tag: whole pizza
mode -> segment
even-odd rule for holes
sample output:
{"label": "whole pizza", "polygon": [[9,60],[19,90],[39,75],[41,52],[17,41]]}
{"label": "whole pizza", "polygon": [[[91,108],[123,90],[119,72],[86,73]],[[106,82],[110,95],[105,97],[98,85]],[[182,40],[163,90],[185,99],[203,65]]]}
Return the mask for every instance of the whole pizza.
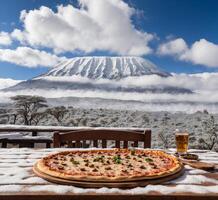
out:
{"label": "whole pizza", "polygon": [[95,149],[95,150],[82,150],[65,151],[47,156],[38,161],[36,164],[37,169],[46,174],[51,176],[65,179],[85,181],[107,181],[111,182],[122,181],[128,181],[146,179],[152,179],[166,176],[177,172],[181,169],[181,165],[177,158],[162,151],[157,150],[137,149],[132,150],[128,149],[111,149],[99,150]]}

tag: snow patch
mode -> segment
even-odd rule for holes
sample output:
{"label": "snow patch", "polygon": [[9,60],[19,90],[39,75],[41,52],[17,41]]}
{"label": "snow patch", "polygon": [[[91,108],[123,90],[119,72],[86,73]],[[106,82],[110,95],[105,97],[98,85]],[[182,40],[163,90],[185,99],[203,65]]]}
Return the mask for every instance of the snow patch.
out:
{"label": "snow patch", "polygon": [[132,76],[137,76],[155,74],[165,77],[170,76],[170,74],[166,72],[162,71],[155,65],[149,61],[140,57],[102,57],[76,57],[63,62],[53,69],[49,71],[49,72],[42,76],[69,76],[78,75],[89,78],[94,79],[104,78],[105,79],[117,79],[115,80],[121,79],[125,77]]}

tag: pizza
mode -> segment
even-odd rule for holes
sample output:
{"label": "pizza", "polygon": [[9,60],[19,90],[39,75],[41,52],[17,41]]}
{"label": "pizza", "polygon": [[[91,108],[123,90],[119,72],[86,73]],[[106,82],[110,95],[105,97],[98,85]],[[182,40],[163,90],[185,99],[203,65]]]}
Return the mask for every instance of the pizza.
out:
{"label": "pizza", "polygon": [[108,182],[127,181],[158,178],[162,177],[178,172],[181,168],[181,164],[175,156],[171,155],[159,150],[137,149],[96,149],[94,150],[79,150],[65,151],[50,155],[39,160],[36,164],[36,166],[39,171],[51,176],[66,179],[84,181],[101,181]]}

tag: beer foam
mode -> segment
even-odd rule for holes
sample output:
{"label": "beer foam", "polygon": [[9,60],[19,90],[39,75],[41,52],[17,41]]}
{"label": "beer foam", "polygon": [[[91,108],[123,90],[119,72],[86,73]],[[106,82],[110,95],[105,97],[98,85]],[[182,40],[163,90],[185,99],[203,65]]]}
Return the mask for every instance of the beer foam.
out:
{"label": "beer foam", "polygon": [[179,135],[185,135],[186,136],[187,135],[188,137],[189,133],[187,132],[177,132],[174,134]]}

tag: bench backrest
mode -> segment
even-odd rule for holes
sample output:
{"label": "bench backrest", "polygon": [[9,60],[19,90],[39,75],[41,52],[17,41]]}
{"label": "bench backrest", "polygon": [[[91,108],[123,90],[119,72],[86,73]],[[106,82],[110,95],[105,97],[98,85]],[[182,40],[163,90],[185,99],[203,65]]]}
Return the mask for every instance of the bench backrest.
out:
{"label": "bench backrest", "polygon": [[78,131],[62,132],[55,132],[54,135],[54,147],[59,147],[63,146],[79,148],[83,147],[83,148],[87,147],[87,141],[89,141],[93,142],[93,146],[96,147],[108,148],[108,141],[115,141],[115,147],[118,148],[128,148],[131,142],[133,147],[138,147],[139,142],[143,143],[144,148],[150,148],[151,146],[151,130],[138,131],[122,130],[116,130],[104,129],[100,130],[98,129],[96,130],[82,130]]}

